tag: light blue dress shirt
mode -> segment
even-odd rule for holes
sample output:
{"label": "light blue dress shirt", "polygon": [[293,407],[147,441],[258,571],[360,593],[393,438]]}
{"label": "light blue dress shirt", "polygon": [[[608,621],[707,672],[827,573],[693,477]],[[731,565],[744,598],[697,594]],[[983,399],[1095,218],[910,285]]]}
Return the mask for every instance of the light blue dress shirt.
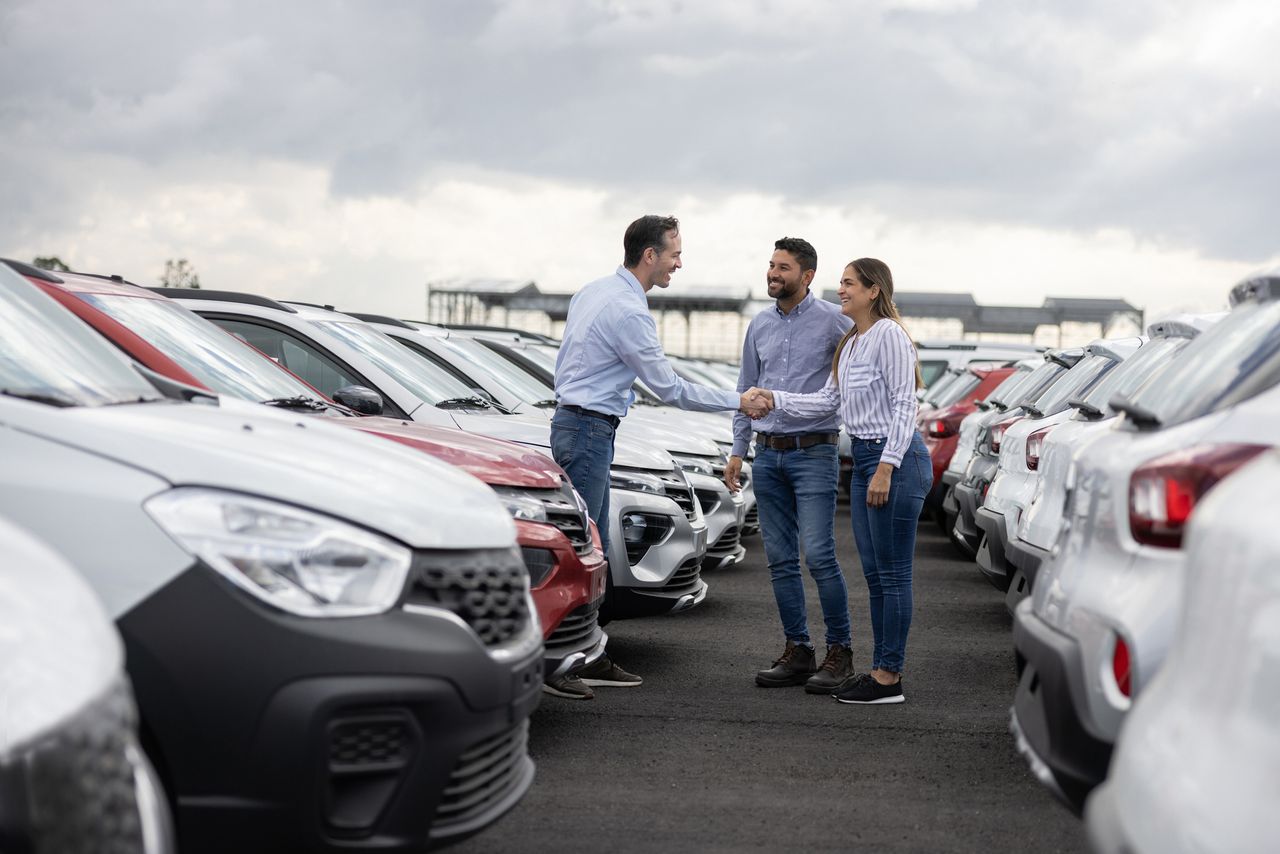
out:
{"label": "light blue dress shirt", "polygon": [[[784,313],[775,305],[760,312],[749,325],[744,343],[738,388],[741,393],[752,387],[800,392],[815,392],[822,389],[831,375],[836,346],[852,325],[852,320],[842,315],[838,306],[816,298],[811,291],[790,313]],[[775,409],[763,418],[753,421],[741,413],[734,417],[733,455],[745,457],[753,430],[765,433],[787,435],[806,433],[836,433],[839,429],[838,415],[834,412],[816,416],[787,413]]]}
{"label": "light blue dress shirt", "polygon": [[689,410],[706,411],[738,410],[741,398],[735,392],[687,383],[673,371],[663,352],[643,287],[632,273],[621,265],[614,274],[587,284],[571,299],[561,346],[556,360],[555,387],[557,402],[620,417],[625,416],[634,396],[632,385],[638,376],[663,402]]}

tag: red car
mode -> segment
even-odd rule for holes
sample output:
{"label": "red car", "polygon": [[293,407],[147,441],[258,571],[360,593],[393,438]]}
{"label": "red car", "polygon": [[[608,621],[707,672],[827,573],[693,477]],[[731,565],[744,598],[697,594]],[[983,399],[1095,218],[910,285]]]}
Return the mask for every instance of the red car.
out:
{"label": "red car", "polygon": [[931,459],[933,475],[933,487],[925,502],[926,512],[939,511],[943,495],[942,473],[946,471],[958,444],[960,422],[977,409],[977,401],[983,400],[1007,377],[1016,369],[1011,366],[997,366],[990,363],[973,363],[962,368],[966,375],[957,379],[939,406],[928,409],[921,407],[920,426]]}
{"label": "red car", "polygon": [[166,298],[113,277],[66,273],[53,274],[11,262],[12,266],[147,369],[177,382],[223,395],[315,415],[407,445],[463,469],[492,487],[515,516],[517,539],[529,571],[533,600],[543,627],[547,678],[575,670],[602,655],[607,637],[598,625],[597,613],[605,592],[606,570],[598,534],[559,465],[545,455],[523,446],[453,430],[373,416],[354,416],[250,345]]}

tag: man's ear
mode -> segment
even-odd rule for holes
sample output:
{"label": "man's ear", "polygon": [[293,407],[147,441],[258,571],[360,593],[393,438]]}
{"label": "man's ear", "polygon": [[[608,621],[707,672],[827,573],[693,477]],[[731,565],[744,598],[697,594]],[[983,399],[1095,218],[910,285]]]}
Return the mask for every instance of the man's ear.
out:
{"label": "man's ear", "polygon": [[642,255],[642,261],[643,261],[649,264],[655,264],[659,257],[658,250],[651,246],[650,247],[646,247]]}
{"label": "man's ear", "polygon": [[805,270],[802,274],[801,282],[804,287],[808,288],[811,284],[817,271],[811,268],[810,270]]}

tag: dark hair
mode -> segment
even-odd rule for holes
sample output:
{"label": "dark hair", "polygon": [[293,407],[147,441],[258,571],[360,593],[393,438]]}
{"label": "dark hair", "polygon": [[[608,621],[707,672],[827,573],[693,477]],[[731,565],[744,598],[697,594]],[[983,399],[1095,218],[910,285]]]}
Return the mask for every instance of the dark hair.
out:
{"label": "dark hair", "polygon": [[774,242],[774,249],[789,252],[798,262],[802,271],[816,270],[817,260],[816,249],[807,241],[800,238],[784,237]]}
{"label": "dark hair", "polygon": [[639,264],[645,250],[652,247],[660,253],[665,248],[667,232],[674,230],[678,231],[679,225],[678,220],[673,216],[646,215],[632,222],[627,228],[624,234],[624,267],[633,268]]}
{"label": "dark hair", "polygon": [[[885,262],[872,258],[861,258],[850,262],[847,267],[852,269],[859,284],[868,289],[874,286],[879,286],[879,292],[871,310],[877,319],[891,319],[906,331],[896,305],[893,301],[894,285],[891,270]],[[832,366],[833,374],[837,372],[839,359],[845,345],[857,331],[856,326],[850,329],[838,344]],[[924,384],[918,356],[915,367],[917,389],[923,388]]]}

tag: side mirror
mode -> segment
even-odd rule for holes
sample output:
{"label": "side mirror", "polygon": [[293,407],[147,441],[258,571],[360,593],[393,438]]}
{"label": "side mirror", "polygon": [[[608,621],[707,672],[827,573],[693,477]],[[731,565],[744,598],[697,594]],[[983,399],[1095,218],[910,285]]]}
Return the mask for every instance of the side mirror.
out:
{"label": "side mirror", "polygon": [[355,385],[348,385],[334,391],[332,395],[333,400],[359,413],[366,415],[381,415],[383,411],[383,400],[380,394],[367,387]]}

